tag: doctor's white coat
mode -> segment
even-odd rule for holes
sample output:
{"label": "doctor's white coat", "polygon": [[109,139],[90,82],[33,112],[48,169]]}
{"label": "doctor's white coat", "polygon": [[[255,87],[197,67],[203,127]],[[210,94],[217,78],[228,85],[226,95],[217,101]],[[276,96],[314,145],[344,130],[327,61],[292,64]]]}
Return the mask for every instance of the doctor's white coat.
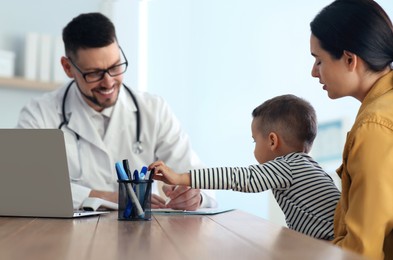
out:
{"label": "doctor's white coat", "polygon": [[[118,187],[115,162],[129,159],[131,171],[135,169],[139,170],[157,160],[161,160],[178,172],[184,172],[190,169],[200,168],[204,166],[191,148],[188,136],[185,133],[167,104],[162,98],[146,93],[133,91],[139,106],[141,121],[141,130],[140,139],[142,143],[143,151],[140,155],[133,152],[132,147],[136,140],[136,107],[129,94],[122,86],[118,100],[115,105],[104,138],[101,138],[91,120],[92,110],[83,100],[74,82],[71,87],[65,101],[65,113],[68,120],[68,125],[62,127],[65,138],[74,208],[79,208],[92,189],[106,191],[117,191]],[[45,94],[41,97],[31,100],[21,111],[17,128],[58,128],[63,120],[62,109],[63,98],[67,85],[59,89]],[[209,207],[215,205],[214,196],[210,191],[204,191],[203,198],[203,207]]]}

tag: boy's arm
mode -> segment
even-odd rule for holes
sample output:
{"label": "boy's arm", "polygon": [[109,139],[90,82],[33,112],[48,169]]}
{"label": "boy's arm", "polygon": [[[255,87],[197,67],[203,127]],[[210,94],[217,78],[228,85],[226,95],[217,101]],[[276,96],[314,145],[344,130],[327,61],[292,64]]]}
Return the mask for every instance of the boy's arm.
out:
{"label": "boy's arm", "polygon": [[154,174],[153,179],[157,180],[162,181],[167,184],[176,185],[190,186],[191,184],[191,180],[190,173],[185,173],[181,174],[175,173],[172,169],[165,165],[165,163],[161,161],[158,161],[153,163],[148,167],[149,171],[154,169]]}
{"label": "boy's arm", "polygon": [[178,185],[191,186],[191,179],[189,171],[188,173],[178,174],[179,180],[179,181]]}

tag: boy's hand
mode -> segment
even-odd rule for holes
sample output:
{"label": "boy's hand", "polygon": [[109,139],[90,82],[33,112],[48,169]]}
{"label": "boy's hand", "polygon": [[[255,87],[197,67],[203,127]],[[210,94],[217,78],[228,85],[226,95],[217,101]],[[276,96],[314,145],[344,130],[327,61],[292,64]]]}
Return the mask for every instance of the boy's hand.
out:
{"label": "boy's hand", "polygon": [[165,183],[173,185],[181,185],[190,186],[190,175],[189,173],[179,174],[175,173],[172,169],[165,165],[165,163],[161,161],[157,161],[149,165],[148,169],[151,170],[155,169],[154,170],[154,174],[153,179],[157,180],[162,181]]}

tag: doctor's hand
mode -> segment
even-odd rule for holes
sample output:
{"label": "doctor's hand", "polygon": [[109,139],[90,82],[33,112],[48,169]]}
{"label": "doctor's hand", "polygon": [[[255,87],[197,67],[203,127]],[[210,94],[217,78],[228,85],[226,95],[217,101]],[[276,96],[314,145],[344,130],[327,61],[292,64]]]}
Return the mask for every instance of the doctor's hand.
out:
{"label": "doctor's hand", "polygon": [[199,189],[193,189],[189,187],[185,186],[169,185],[164,185],[162,189],[167,196],[170,200],[167,203],[165,207],[168,208],[176,209],[193,211],[198,209],[202,201],[202,197]]}
{"label": "doctor's hand", "polygon": [[154,209],[166,208],[165,201],[165,199],[156,194],[152,194],[151,201],[151,208]]}

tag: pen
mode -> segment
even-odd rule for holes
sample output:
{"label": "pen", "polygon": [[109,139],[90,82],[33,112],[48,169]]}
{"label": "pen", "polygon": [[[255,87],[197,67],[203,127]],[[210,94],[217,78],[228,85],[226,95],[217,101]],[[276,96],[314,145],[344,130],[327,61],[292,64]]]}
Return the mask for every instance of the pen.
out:
{"label": "pen", "polygon": [[123,162],[123,166],[125,171],[127,175],[129,180],[133,179],[132,178],[130,169],[128,160],[126,159],[124,159]]}
{"label": "pen", "polygon": [[[123,215],[124,218],[129,218],[131,216],[132,210],[132,206],[131,197],[127,194],[128,199],[127,202]],[[116,163],[115,166],[117,175],[119,180],[121,179],[121,169],[120,164]],[[122,183],[126,189],[126,183]]]}
{"label": "pen", "polygon": [[139,178],[142,180],[146,178],[145,177],[147,173],[147,167],[145,166],[143,166],[139,174]]}
{"label": "pen", "polygon": [[[130,183],[124,183],[126,184],[125,186],[128,196],[129,196],[136,207],[138,217],[144,218],[144,212],[137,197]],[[123,164],[117,163],[116,164],[116,168],[118,176],[118,179],[121,180],[125,181],[129,180],[127,174],[126,174],[122,165]]]}
{"label": "pen", "polygon": [[[171,200],[170,196],[169,198],[168,196],[165,201],[165,206],[169,204]],[[177,184],[174,189],[173,190],[173,191],[177,189],[179,187]]]}
{"label": "pen", "polygon": [[133,174],[134,178],[135,181],[139,182],[140,180],[138,170],[134,170]]}
{"label": "pen", "polygon": [[[133,174],[134,178],[134,181],[138,183],[140,182],[140,177],[138,172],[139,171],[135,169]],[[137,194],[138,198],[141,198],[140,189],[140,185],[136,185],[135,188],[135,193]]]}
{"label": "pen", "polygon": [[146,203],[147,204],[151,189],[152,183],[152,178],[154,174],[153,170],[152,170],[147,174],[148,176],[148,182],[145,192],[145,194],[143,202],[143,209],[147,208],[146,207]]}

